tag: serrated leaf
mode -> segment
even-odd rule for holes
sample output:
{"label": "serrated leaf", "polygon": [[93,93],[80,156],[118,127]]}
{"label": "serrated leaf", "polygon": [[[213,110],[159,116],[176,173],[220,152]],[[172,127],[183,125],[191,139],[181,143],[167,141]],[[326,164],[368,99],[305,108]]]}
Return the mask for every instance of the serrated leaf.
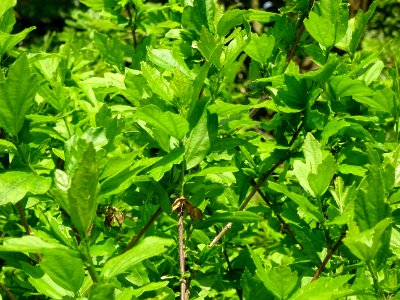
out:
{"label": "serrated leaf", "polygon": [[321,277],[314,281],[300,288],[293,296],[288,299],[293,300],[309,300],[332,299],[336,299],[340,297],[345,292],[349,293],[351,290],[344,288],[344,286],[354,275],[341,275],[334,277]]}
{"label": "serrated leaf", "polygon": [[37,27],[33,26],[28,28],[27,28],[20,32],[16,34],[12,34],[1,32],[0,33],[0,56],[4,55],[6,53],[23,40],[24,40],[27,35]]}
{"label": "serrated leaf", "polygon": [[51,185],[51,178],[41,176],[26,172],[18,171],[8,171],[0,175],[0,205],[4,205],[9,203],[14,204],[16,203],[25,197],[27,193],[38,194],[45,194],[49,189]]}
{"label": "serrated leaf", "polygon": [[268,36],[265,34],[263,34],[259,36],[258,35],[253,33],[251,36],[250,42],[246,45],[245,51],[251,58],[258,62],[262,64],[266,63],[268,59],[272,54],[272,52],[274,48],[275,40],[274,36]]}
{"label": "serrated leaf", "polygon": [[359,228],[357,226],[354,222],[349,224],[349,229],[346,236],[343,240],[344,243],[356,257],[366,262],[370,262],[375,258],[383,243],[381,239],[390,223],[390,219],[386,218],[381,221],[371,228],[360,232]]}
{"label": "serrated leaf", "polygon": [[141,242],[126,252],[122,254],[107,260],[102,269],[102,277],[107,280],[118,275],[127,271],[136,264],[142,261],[151,257],[159,255],[163,253],[173,244],[173,240],[157,237],[147,237]]}
{"label": "serrated leaf", "polygon": [[330,20],[325,18],[318,15],[312,11],[309,15],[308,19],[304,19],[304,24],[307,30],[314,39],[319,43],[325,47],[329,48],[334,45],[335,41],[335,29],[334,24],[332,24]]}
{"label": "serrated leaf", "polygon": [[155,93],[162,99],[168,103],[172,103],[171,102],[174,96],[173,90],[171,88],[168,82],[163,77],[159,71],[155,68],[152,67],[148,64],[144,62],[141,62],[141,67],[142,73],[152,91]]}
{"label": "serrated leaf", "polygon": [[11,66],[9,70],[8,75],[5,81],[0,83],[0,127],[3,127],[7,132],[13,136],[17,136],[17,135],[21,129],[25,119],[25,115],[29,112],[33,105],[35,96],[38,88],[38,81],[36,75],[32,74],[26,54],[22,54]]}
{"label": "serrated leaf", "polygon": [[177,114],[168,111],[164,112],[158,107],[154,105],[148,105],[142,107],[137,110],[135,115],[137,118],[142,120],[159,130],[163,132],[180,140],[185,136],[189,129],[189,124],[184,118]]}
{"label": "serrated leaf", "polygon": [[93,144],[89,143],[76,170],[72,176],[70,187],[68,190],[69,208],[72,222],[77,229],[81,237],[85,237],[89,228],[92,223],[97,206],[98,173],[98,169],[96,159],[96,153]]}
{"label": "serrated leaf", "polygon": [[151,49],[148,53],[148,57],[154,64],[167,70],[173,72],[177,70],[179,71],[187,77],[192,79],[192,74],[188,68],[182,56],[179,55],[179,52],[169,49]]}

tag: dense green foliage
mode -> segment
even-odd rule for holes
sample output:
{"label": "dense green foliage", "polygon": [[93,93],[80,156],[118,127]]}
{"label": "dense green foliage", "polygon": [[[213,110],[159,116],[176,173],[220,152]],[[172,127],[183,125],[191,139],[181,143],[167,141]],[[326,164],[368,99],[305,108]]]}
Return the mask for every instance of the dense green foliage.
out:
{"label": "dense green foliage", "polygon": [[[252,9],[236,9],[212,0],[171,0],[164,3],[135,0],[84,0],[64,3],[57,9],[49,0],[39,19],[54,15],[66,22],[63,30],[40,37],[34,25],[20,30],[14,12],[16,0],[2,0],[0,4],[0,286],[3,297],[47,299],[185,299],[181,289],[195,299],[400,299],[400,148],[399,143],[400,86],[399,67],[383,30],[372,26],[365,35],[370,20],[378,22],[383,7],[373,0],[367,11],[358,11],[354,18],[349,18],[349,4],[342,0],[287,1],[278,13]],[[20,15],[36,15],[19,2]],[[185,255],[179,252],[182,231]],[[398,42],[398,35],[393,34],[392,45]],[[379,42],[370,42],[379,35]]]}

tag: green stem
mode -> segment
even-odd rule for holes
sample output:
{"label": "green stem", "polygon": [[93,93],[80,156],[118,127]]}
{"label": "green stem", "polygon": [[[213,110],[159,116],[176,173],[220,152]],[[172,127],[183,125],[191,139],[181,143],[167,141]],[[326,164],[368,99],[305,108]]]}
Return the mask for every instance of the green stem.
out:
{"label": "green stem", "polygon": [[68,136],[70,139],[72,135],[70,129],[68,125],[68,123],[65,116],[64,115],[63,120],[65,125],[68,133]]}
{"label": "green stem", "polygon": [[371,262],[367,262],[367,267],[372,277],[373,281],[374,288],[376,293],[380,300],[381,299],[385,299],[384,293],[382,290],[379,285],[379,281],[376,273],[373,269]]}
{"label": "green stem", "polygon": [[100,283],[101,281],[101,279],[94,266],[92,258],[90,254],[90,250],[87,238],[86,236],[82,241],[83,248],[83,252],[86,264],[87,264],[87,268],[91,277],[93,282],[96,283]]}

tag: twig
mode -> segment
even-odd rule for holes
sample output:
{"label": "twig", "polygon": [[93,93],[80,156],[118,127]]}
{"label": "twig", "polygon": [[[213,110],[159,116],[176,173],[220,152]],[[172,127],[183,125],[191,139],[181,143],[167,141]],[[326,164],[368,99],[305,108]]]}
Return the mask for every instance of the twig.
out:
{"label": "twig", "polygon": [[[238,209],[238,211],[243,211],[247,205],[253,197],[260,189],[268,178],[275,170],[275,169],[285,161],[282,157],[267,171],[261,176],[257,183],[253,188],[249,195],[247,196],[245,200]],[[225,226],[222,230],[214,239],[209,245],[209,247],[211,247],[218,243],[223,236],[230,230],[234,223],[230,222],[225,225]],[[289,146],[292,146],[300,133],[303,127],[303,123],[301,123],[301,124],[294,134],[290,142],[289,141]],[[288,154],[289,155],[290,151]]]}
{"label": "twig", "polygon": [[305,29],[304,22],[305,19],[308,15],[312,8],[314,4],[314,0],[309,0],[309,5],[307,11],[303,13],[297,24],[298,29],[297,33],[296,38],[286,58],[286,62],[289,63],[292,59],[294,55],[302,35],[303,34]]}
{"label": "twig", "polygon": [[284,220],[280,214],[273,209],[273,205],[272,204],[264,193],[260,190],[259,189],[258,193],[267,205],[273,212],[279,221],[282,227],[286,230],[288,234],[294,241],[296,243],[302,248],[300,249],[304,249],[304,247],[297,239],[289,224]]}
{"label": "twig", "polygon": [[133,47],[135,50],[137,46],[136,31],[136,21],[137,13],[135,9],[135,16],[133,21],[132,11],[131,13],[130,3],[129,2],[126,6],[127,14],[128,12],[129,21],[129,25],[130,27],[133,40]]}
{"label": "twig", "polygon": [[317,280],[322,272],[326,266],[326,265],[338,248],[341,244],[343,239],[345,236],[345,232],[342,232],[339,238],[339,239],[333,247],[334,248],[329,249],[326,256],[319,267],[316,271],[312,279],[312,281],[313,281]]}
{"label": "twig", "polygon": [[[233,271],[233,269],[229,260],[229,257],[226,248],[226,244],[223,248],[223,252],[226,262],[227,262],[228,270],[231,274]],[[239,298],[239,300],[242,300],[243,298],[243,292],[241,288],[235,287],[237,294]]]}
{"label": "twig", "polygon": [[21,219],[21,222],[25,230],[25,234],[28,235],[33,235],[33,233],[30,228],[29,224],[27,222],[26,215],[23,207],[21,201],[20,201],[16,204],[18,212],[18,213]]}
{"label": "twig", "polygon": [[16,299],[15,297],[9,289],[1,283],[0,282],[0,287],[5,293],[10,300],[14,300]]}
{"label": "twig", "polygon": [[145,233],[150,227],[158,217],[161,214],[162,210],[160,207],[152,216],[145,225],[132,239],[128,244],[123,251],[124,252],[125,252],[132,248],[139,240]]}
{"label": "twig", "polygon": [[185,262],[184,241],[184,226],[183,222],[184,214],[184,204],[185,203],[181,202],[179,214],[178,228],[179,240],[179,252],[180,270],[181,276],[180,280],[181,284],[181,300],[188,300],[189,298],[187,294],[188,294],[188,288],[186,284],[185,273]]}

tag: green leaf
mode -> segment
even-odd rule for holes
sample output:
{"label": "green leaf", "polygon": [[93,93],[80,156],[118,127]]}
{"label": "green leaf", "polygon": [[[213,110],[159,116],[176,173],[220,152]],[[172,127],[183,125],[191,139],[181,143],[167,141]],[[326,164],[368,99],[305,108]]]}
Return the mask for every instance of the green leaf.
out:
{"label": "green leaf", "polygon": [[115,288],[113,285],[107,284],[103,284],[101,285],[97,284],[93,284],[90,289],[89,294],[89,300],[102,300],[106,299],[113,300],[115,299]]}
{"label": "green leaf", "polygon": [[27,193],[38,194],[45,194],[49,189],[51,185],[51,178],[47,177],[38,176],[31,173],[19,171],[8,171],[0,175],[0,205],[4,205],[9,203],[14,204],[16,203],[25,197]]}
{"label": "green leaf", "polygon": [[296,292],[293,296],[288,299],[293,300],[309,300],[332,299],[337,299],[350,293],[350,295],[352,291],[343,286],[355,275],[340,275],[335,277],[321,277],[314,281],[300,288]]}
{"label": "green leaf", "polygon": [[211,33],[204,27],[203,26],[201,33],[199,42],[197,43],[197,47],[206,60],[207,61],[213,64],[218,68],[220,67],[220,59],[222,51],[222,44],[219,38]]}
{"label": "green leaf", "polygon": [[330,85],[335,94],[337,99],[350,96],[355,100],[361,103],[365,103],[366,104],[372,100],[367,98],[374,96],[374,91],[367,87],[364,81],[360,80],[354,80],[346,75],[342,75],[333,77],[330,83]]}
{"label": "green leaf", "polygon": [[26,54],[22,54],[11,66],[8,72],[8,75],[5,81],[0,83],[0,127],[3,127],[7,132],[13,136],[17,136],[17,135],[21,129],[25,119],[26,114],[30,111],[34,103],[34,98],[36,94],[38,81],[36,75],[32,74]]}
{"label": "green leaf", "polygon": [[17,1],[15,0],[4,0],[0,2],[0,18],[4,16],[3,15],[11,8],[14,7],[17,3]]}
{"label": "green leaf", "polygon": [[232,9],[227,11],[226,11],[219,21],[217,27],[217,31],[220,36],[224,36],[233,28],[238,26],[242,24],[245,19],[245,17],[250,15],[250,11],[236,9]]}
{"label": "green leaf", "polygon": [[94,32],[93,40],[96,47],[100,52],[100,53],[109,64],[117,66],[120,70],[124,70],[124,54],[123,45],[119,39],[112,37],[96,32]]}
{"label": "green leaf", "polygon": [[95,212],[97,208],[98,171],[96,159],[96,153],[93,144],[89,143],[75,172],[72,176],[70,187],[68,190],[69,208],[72,222],[77,229],[81,237],[86,237],[87,232],[93,220]]}
{"label": "green leaf", "polygon": [[7,33],[11,33],[14,26],[16,22],[14,9],[13,8],[16,4],[16,0],[5,0],[0,2],[0,32]]}
{"label": "green leaf", "polygon": [[179,52],[169,49],[151,49],[148,53],[148,57],[154,64],[167,70],[173,72],[177,70],[189,78],[193,77],[182,56],[179,55]]}
{"label": "green leaf", "polygon": [[160,98],[168,103],[171,103],[174,96],[173,90],[171,88],[168,82],[167,81],[156,68],[153,68],[148,64],[144,62],[141,62],[141,67],[142,73],[152,91],[157,94]]}
{"label": "green leaf", "polygon": [[151,257],[159,255],[163,253],[173,244],[173,240],[157,237],[146,237],[143,241],[126,252],[116,257],[107,260],[102,269],[102,273],[101,274],[104,279],[108,280],[122,273],[127,271],[136,264],[142,261]]}
{"label": "green leaf", "polygon": [[27,28],[20,32],[16,34],[10,34],[2,32],[0,32],[0,56],[4,55],[6,53],[15,46],[23,40],[24,40],[27,35],[37,27],[33,26],[28,28]]}
{"label": "green leaf", "polygon": [[21,262],[22,268],[25,273],[29,275],[29,279],[28,280],[31,285],[41,294],[45,295],[53,299],[61,300],[67,298],[74,298],[74,293],[65,289],[61,287],[57,284],[45,273],[41,270],[39,266],[33,266],[24,262]]}
{"label": "green leaf", "polygon": [[80,0],[80,2],[81,2],[87,6],[95,10],[105,10],[110,9],[117,5],[117,0]]}
{"label": "green leaf", "polygon": [[164,112],[158,107],[154,105],[147,105],[140,108],[136,111],[136,117],[144,121],[156,129],[161,131],[180,140],[182,139],[189,130],[189,124],[184,118],[177,114],[168,111]]}
{"label": "green leaf", "polygon": [[304,24],[307,30],[314,39],[319,43],[325,47],[329,48],[334,45],[335,41],[335,28],[334,24],[332,24],[330,20],[325,18],[318,15],[312,11],[309,14],[309,18],[304,20]]}
{"label": "green leaf", "polygon": [[302,78],[298,79],[294,76],[285,74],[284,77],[284,86],[280,87],[277,94],[274,98],[278,105],[282,105],[283,108],[287,107],[293,110],[287,112],[298,112],[303,110],[306,106],[308,101],[308,97],[309,91],[307,90],[306,81]]}
{"label": "green leaf", "polygon": [[293,171],[300,184],[308,193],[314,197],[320,197],[325,193],[336,170],[336,164],[334,158],[329,152],[325,153],[324,158],[320,143],[315,139],[311,133],[308,133],[305,139],[303,151],[306,161],[305,163],[297,159],[293,164]]}
{"label": "green leaf", "polygon": [[377,223],[386,218],[389,217],[390,213],[389,207],[385,200],[385,190],[381,172],[378,166],[371,167],[370,172],[366,178],[361,183],[358,189],[355,201],[355,219],[361,231],[373,228]]}
{"label": "green leaf", "polygon": [[15,154],[17,153],[17,150],[16,146],[12,143],[6,140],[0,139],[0,154],[8,153]]}
{"label": "green leaf", "polygon": [[175,148],[165,156],[154,164],[148,167],[150,168],[149,176],[152,177],[155,181],[159,181],[163,176],[166,172],[172,169],[173,165],[179,164],[182,162],[183,158],[183,154],[184,152],[182,148]]}
{"label": "green leaf", "polygon": [[268,36],[265,34],[261,34],[263,35],[259,36],[255,33],[251,34],[251,38],[250,42],[246,45],[245,51],[252,59],[262,64],[266,63],[268,59],[272,54],[273,48],[274,50],[275,38],[272,36]]}
{"label": "green leaf", "polygon": [[308,198],[289,191],[286,186],[271,181],[269,182],[268,183],[268,187],[277,192],[284,194],[297,204],[302,212],[310,218],[316,220],[314,221],[323,222],[324,218],[323,216],[316,206],[312,203],[310,201]]}
{"label": "green leaf", "polygon": [[186,169],[188,170],[198,165],[202,161],[204,160],[210,149],[210,136],[208,130],[208,117],[207,110],[204,111],[199,121],[196,126],[192,130],[188,139],[185,146],[185,151]]}
{"label": "green leaf", "polygon": [[298,281],[298,277],[297,272],[292,272],[288,266],[280,266],[273,268],[266,268],[264,267],[260,258],[249,246],[247,246],[251,257],[256,267],[256,273],[259,278],[263,283],[266,288],[270,291],[279,299],[287,299],[290,294],[296,286]]}
{"label": "green leaf", "polygon": [[368,22],[374,13],[379,3],[379,1],[375,0],[370,4],[367,12],[365,14],[362,10],[358,10],[355,18],[354,25],[354,29],[352,33],[351,40],[349,45],[349,49],[352,54],[354,54],[355,53],[363,35],[366,28]]}
{"label": "green leaf", "polygon": [[382,220],[370,229],[366,230],[360,232],[360,230],[354,222],[349,222],[349,229],[346,236],[343,240],[344,244],[348,247],[353,254],[361,260],[366,262],[370,262],[375,259],[383,243],[382,241],[382,237],[390,224],[390,220],[391,219],[387,218]]}
{"label": "green leaf", "polygon": [[217,213],[213,215],[205,220],[197,224],[196,228],[200,229],[207,228],[217,223],[221,223],[230,222],[239,224],[257,222],[258,222],[264,219],[263,218],[256,214],[248,211],[238,211],[234,212],[222,213]]}
{"label": "green leaf", "polygon": [[40,238],[36,236],[24,236],[17,238],[6,238],[3,243],[0,247],[0,251],[30,253],[45,253],[61,251],[63,252],[67,252],[72,255],[79,256],[78,252],[64,246],[55,242],[45,241]]}
{"label": "green leaf", "polygon": [[43,255],[40,265],[44,272],[56,283],[60,286],[70,291],[77,293],[82,285],[85,277],[85,272],[84,267],[82,261],[79,256],[71,256],[68,252],[60,251],[52,251]]}

